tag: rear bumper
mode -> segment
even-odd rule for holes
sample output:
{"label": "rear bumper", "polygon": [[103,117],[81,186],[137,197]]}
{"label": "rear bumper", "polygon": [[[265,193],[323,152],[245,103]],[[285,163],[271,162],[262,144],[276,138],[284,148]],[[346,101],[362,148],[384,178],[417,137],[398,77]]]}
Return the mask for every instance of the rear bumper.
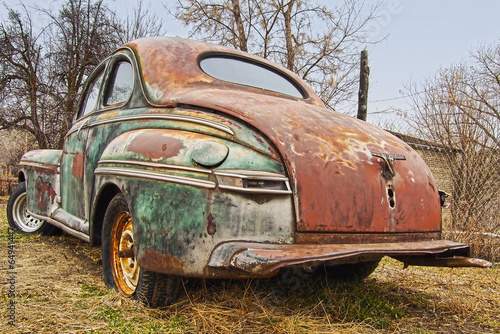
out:
{"label": "rear bumper", "polygon": [[442,266],[449,267],[465,266],[476,267],[488,267],[493,265],[487,261],[467,258],[470,248],[465,244],[442,240],[433,240],[431,241],[424,241],[389,243],[355,244],[268,244],[248,242],[228,242],[220,244],[213,250],[208,266],[214,268],[237,269],[255,276],[269,276],[281,268],[290,266],[303,265],[315,265],[321,262],[328,262],[332,265],[365,261],[380,258],[384,256],[389,256],[401,261],[408,265]]}

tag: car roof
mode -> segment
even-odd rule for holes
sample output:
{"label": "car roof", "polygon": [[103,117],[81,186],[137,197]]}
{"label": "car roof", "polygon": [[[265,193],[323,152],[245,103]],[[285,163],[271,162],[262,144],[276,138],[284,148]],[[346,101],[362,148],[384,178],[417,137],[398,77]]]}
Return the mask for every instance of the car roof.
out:
{"label": "car roof", "polygon": [[[321,100],[307,84],[298,76],[292,72],[265,59],[248,53],[222,46],[208,43],[173,37],[150,37],[132,41],[124,45],[118,50],[129,49],[136,58],[144,91],[147,99],[152,105],[161,106],[172,105],[182,95],[198,90],[231,90],[246,91],[294,99],[315,105],[324,106]],[[219,80],[210,76],[203,72],[198,63],[204,56],[219,54],[237,57],[261,64],[291,79],[304,93],[305,99],[295,98],[278,93]]]}

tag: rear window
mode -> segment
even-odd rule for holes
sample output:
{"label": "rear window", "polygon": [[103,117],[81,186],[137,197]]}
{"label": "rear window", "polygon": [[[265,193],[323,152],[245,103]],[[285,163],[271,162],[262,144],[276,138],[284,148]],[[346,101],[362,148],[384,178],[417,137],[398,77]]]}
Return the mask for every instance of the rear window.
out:
{"label": "rear window", "polygon": [[300,88],[289,78],[273,69],[263,64],[253,62],[247,59],[228,56],[217,55],[201,59],[200,66],[203,71],[210,76],[223,81],[249,86],[280,93],[298,98],[305,98],[304,94]]}

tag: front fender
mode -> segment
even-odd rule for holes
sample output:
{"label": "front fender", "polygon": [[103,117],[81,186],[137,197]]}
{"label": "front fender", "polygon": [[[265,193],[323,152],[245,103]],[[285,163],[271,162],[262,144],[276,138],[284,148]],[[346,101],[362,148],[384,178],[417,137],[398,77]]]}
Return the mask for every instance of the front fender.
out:
{"label": "front fender", "polygon": [[58,200],[60,193],[60,169],[59,169],[62,150],[36,150],[25,153],[20,161],[19,166],[21,171],[24,175],[26,184],[27,196],[27,210],[32,213],[44,216],[48,216],[59,207]]}

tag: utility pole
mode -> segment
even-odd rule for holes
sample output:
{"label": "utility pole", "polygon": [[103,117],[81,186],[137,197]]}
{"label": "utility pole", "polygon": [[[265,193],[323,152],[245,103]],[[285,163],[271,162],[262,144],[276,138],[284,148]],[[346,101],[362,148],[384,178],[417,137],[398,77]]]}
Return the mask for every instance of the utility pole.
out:
{"label": "utility pole", "polygon": [[357,118],[366,121],[367,117],[367,103],[368,97],[369,77],[370,69],[368,65],[368,52],[365,48],[365,50],[361,51],[360,72],[360,80],[358,96],[358,111]]}

